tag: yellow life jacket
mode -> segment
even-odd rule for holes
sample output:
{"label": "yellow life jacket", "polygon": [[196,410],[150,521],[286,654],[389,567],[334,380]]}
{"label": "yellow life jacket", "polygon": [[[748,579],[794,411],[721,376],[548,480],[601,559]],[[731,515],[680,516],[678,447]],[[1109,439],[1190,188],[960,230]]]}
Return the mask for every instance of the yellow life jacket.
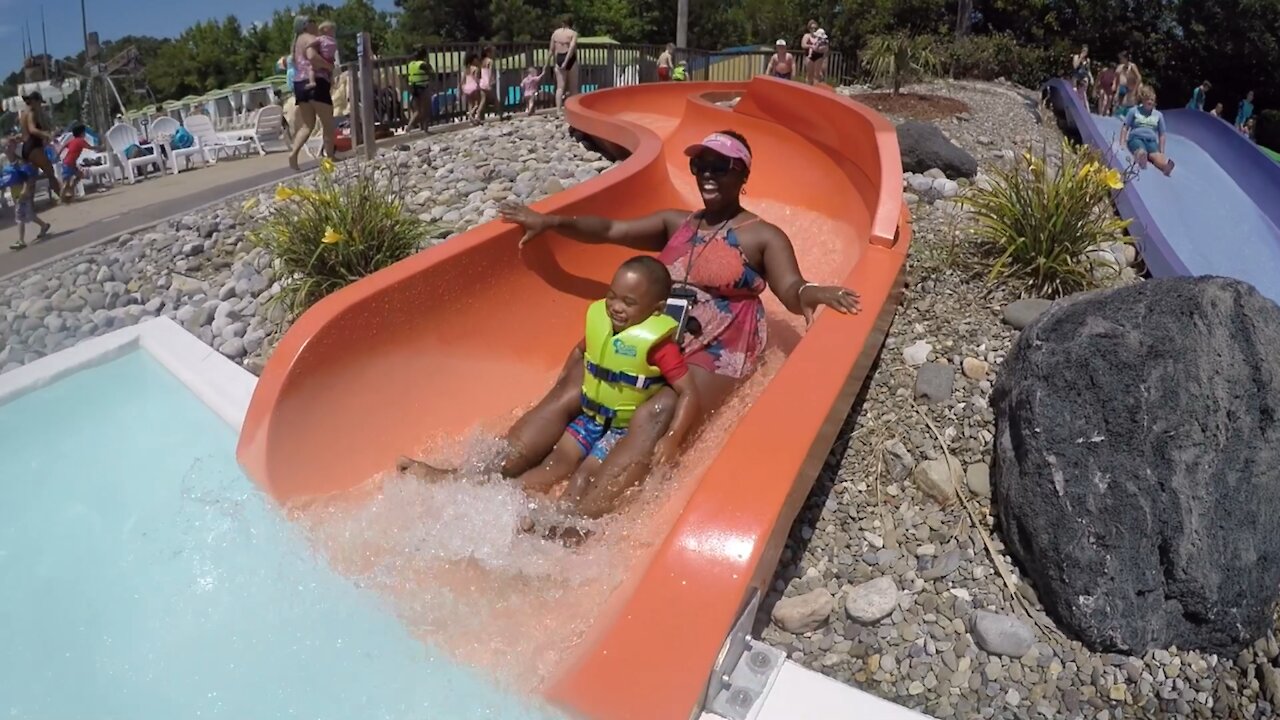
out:
{"label": "yellow life jacket", "polygon": [[422,85],[427,83],[428,79],[426,69],[426,62],[421,60],[413,60],[408,65],[408,83],[415,85]]}
{"label": "yellow life jacket", "polygon": [[602,423],[618,428],[627,427],[635,409],[659,391],[665,382],[660,370],[648,362],[649,351],[661,340],[672,337],[678,326],[676,320],[665,314],[654,315],[637,325],[614,334],[612,322],[607,312],[605,300],[599,300],[590,306],[586,315],[584,379],[582,394],[583,409]]}

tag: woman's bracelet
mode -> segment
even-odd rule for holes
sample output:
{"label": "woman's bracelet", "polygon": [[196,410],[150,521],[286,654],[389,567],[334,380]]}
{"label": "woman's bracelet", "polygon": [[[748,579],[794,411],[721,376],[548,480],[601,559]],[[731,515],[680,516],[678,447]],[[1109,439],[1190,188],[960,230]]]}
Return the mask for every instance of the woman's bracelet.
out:
{"label": "woman's bracelet", "polygon": [[800,303],[802,300],[802,294],[803,290],[809,287],[819,287],[818,283],[808,282],[804,282],[797,291],[797,303]]}

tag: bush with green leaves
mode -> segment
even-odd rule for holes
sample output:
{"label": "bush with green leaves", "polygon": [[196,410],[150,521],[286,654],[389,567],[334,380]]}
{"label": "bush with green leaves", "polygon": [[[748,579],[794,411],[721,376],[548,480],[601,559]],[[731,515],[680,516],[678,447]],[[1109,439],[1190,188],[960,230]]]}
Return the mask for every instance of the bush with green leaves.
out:
{"label": "bush with green leaves", "polygon": [[994,34],[990,35],[969,35],[946,41],[941,54],[952,78],[992,81],[1002,77],[1025,87],[1037,88],[1047,79],[1061,74],[1064,68],[1062,58],[1069,57],[1069,48],[1057,50],[1020,44],[1010,34]]}
{"label": "bush with green leaves", "polygon": [[1059,161],[1050,160],[1044,153],[1025,152],[1008,166],[994,169],[989,178],[970,189],[960,200],[975,222],[973,233],[978,254],[987,270],[988,282],[1002,281],[1027,294],[1055,299],[1097,285],[1091,253],[1106,243],[1118,241],[1129,222],[1116,216],[1112,203],[1112,193],[1122,188],[1131,170],[1124,173],[1108,167],[1094,149],[1063,141]]}
{"label": "bush with green leaves", "polygon": [[[304,184],[277,186],[274,202],[260,228],[248,234],[252,242],[265,249],[273,259],[282,291],[272,300],[283,303],[290,317],[295,317],[317,301],[351,283],[417,253],[432,227],[405,210],[401,180],[396,170],[374,163],[345,162],[341,171],[328,159],[323,161],[312,188]],[[249,211],[257,200],[251,198],[244,206]]]}
{"label": "bush with green leaves", "polygon": [[903,85],[924,80],[936,76],[941,70],[933,39],[927,36],[911,36],[902,34],[873,37],[868,43],[861,56],[863,66],[875,84],[883,86],[891,86],[893,94],[898,94]]}

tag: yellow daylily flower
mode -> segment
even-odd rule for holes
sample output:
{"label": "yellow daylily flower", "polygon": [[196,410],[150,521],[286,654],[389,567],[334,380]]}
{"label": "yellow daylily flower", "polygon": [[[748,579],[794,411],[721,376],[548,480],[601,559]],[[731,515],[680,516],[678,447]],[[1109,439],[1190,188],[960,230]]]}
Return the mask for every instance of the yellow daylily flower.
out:
{"label": "yellow daylily flower", "polygon": [[242,207],[242,211],[246,212],[253,209],[258,205],[259,201],[257,197],[250,197],[243,203]]}
{"label": "yellow daylily flower", "polygon": [[276,187],[275,195],[275,199],[279,201],[286,201],[292,198],[296,193],[292,190],[282,185]]}
{"label": "yellow daylily flower", "polygon": [[331,245],[339,242],[344,239],[342,235],[337,232],[331,227],[326,227],[326,231],[321,240],[323,243]]}
{"label": "yellow daylily flower", "polygon": [[1102,175],[1102,180],[1111,190],[1119,190],[1123,188],[1123,179],[1119,171],[1114,169],[1107,169]]}
{"label": "yellow daylily flower", "polygon": [[294,192],[297,196],[305,200],[312,201],[314,200],[316,196],[314,192],[306,188],[297,188]]}
{"label": "yellow daylily flower", "polygon": [[320,168],[323,173],[330,174],[334,172],[336,166],[332,159],[328,157],[323,157],[320,162]]}

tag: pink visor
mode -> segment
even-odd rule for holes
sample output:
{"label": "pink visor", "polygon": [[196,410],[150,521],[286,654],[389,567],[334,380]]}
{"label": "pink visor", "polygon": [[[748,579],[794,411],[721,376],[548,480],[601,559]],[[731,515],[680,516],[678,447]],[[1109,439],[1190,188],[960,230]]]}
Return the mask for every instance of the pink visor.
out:
{"label": "pink visor", "polygon": [[710,150],[730,158],[740,160],[749,171],[751,164],[751,153],[743,143],[735,138],[721,133],[712,133],[699,143],[689,146],[685,150],[686,156],[694,157],[704,150]]}

